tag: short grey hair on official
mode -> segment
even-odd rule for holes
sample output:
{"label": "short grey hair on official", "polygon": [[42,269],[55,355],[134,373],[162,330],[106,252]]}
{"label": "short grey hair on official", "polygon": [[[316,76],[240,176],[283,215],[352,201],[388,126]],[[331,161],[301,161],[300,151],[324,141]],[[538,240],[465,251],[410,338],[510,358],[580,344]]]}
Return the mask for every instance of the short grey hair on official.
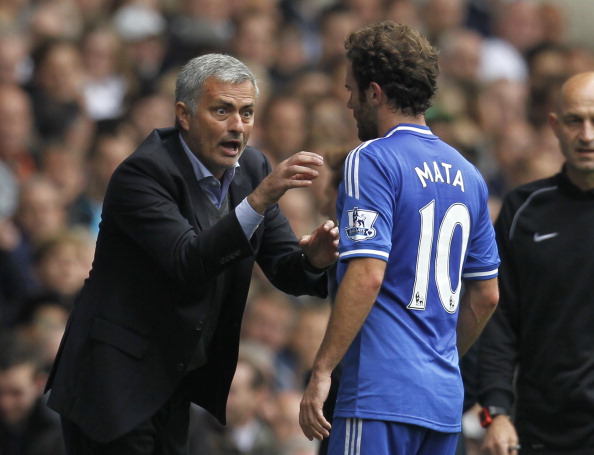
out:
{"label": "short grey hair on official", "polygon": [[238,84],[248,81],[252,82],[255,88],[256,98],[259,94],[259,89],[256,78],[246,65],[236,58],[229,55],[211,53],[194,58],[186,63],[179,72],[176,82],[175,97],[175,102],[181,102],[185,103],[191,113],[195,114],[201,90],[206,80],[210,77],[214,77],[220,81],[229,83]]}

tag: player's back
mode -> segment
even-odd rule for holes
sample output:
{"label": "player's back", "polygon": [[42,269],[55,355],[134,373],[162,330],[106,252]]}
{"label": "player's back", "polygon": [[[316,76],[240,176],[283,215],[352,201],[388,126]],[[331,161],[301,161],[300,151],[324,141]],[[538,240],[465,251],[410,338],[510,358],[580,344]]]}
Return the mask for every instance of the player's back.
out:
{"label": "player's back", "polygon": [[[357,416],[409,422],[447,431],[457,428],[463,393],[459,375],[455,333],[462,274],[496,270],[496,257],[485,258],[486,245],[493,245],[493,234],[487,210],[487,190],[480,173],[454,149],[441,141],[427,127],[400,124],[384,137],[364,144],[350,154],[345,164],[345,174],[338,205],[341,228],[339,279],[343,276],[347,258],[374,257],[387,261],[386,274],[377,300],[360,333],[345,358],[344,388],[351,396],[339,404],[338,409],[356,409]],[[468,251],[478,258],[468,260]]]}

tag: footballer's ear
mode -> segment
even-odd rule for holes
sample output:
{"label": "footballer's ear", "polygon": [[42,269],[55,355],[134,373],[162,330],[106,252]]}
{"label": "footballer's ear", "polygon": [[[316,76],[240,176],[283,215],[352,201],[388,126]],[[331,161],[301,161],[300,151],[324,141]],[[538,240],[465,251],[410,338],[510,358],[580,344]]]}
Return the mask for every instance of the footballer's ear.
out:
{"label": "footballer's ear", "polygon": [[184,131],[189,131],[189,124],[191,113],[189,108],[184,102],[178,101],[175,106],[175,111],[177,122]]}
{"label": "footballer's ear", "polygon": [[371,82],[371,83],[368,89],[368,93],[369,99],[372,104],[373,105],[377,106],[381,105],[385,97],[385,95],[380,85],[375,82]]}

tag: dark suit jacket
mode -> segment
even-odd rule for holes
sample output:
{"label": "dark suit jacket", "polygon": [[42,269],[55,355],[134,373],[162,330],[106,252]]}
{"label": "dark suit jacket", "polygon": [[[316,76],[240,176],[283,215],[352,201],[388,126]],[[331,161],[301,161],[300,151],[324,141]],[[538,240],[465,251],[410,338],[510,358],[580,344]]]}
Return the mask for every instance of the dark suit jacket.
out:
{"label": "dark suit jacket", "polygon": [[[266,212],[265,219],[248,242],[233,209],[211,228],[206,211],[200,207],[196,195],[200,190],[191,165],[181,146],[177,130],[170,128],[154,131],[128,159],[114,172],[106,194],[93,267],[76,303],[46,387],[52,390],[48,402],[49,406],[81,427],[88,436],[100,442],[108,442],[126,433],[151,416],[161,407],[184,378],[193,402],[208,410],[224,424],[227,395],[236,365],[241,321],[255,259],[275,286],[290,294],[325,295],[326,279],[308,280],[301,263],[298,243],[286,219],[275,205]],[[270,170],[267,160],[255,149],[247,147],[239,160],[240,166],[229,190],[230,206],[234,207],[255,188]],[[189,373],[186,368],[200,338],[215,296],[221,296],[221,313],[203,366]],[[221,289],[223,273],[231,285]]]}

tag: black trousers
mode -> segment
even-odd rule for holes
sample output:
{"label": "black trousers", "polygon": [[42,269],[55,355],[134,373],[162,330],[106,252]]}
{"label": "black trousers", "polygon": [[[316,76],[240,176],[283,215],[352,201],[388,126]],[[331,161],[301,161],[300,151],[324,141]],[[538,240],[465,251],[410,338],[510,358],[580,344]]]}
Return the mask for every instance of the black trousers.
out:
{"label": "black trousers", "polygon": [[156,414],[125,435],[109,443],[99,443],[86,436],[78,426],[62,417],[62,427],[67,455],[188,455],[188,434],[190,402],[181,386]]}

